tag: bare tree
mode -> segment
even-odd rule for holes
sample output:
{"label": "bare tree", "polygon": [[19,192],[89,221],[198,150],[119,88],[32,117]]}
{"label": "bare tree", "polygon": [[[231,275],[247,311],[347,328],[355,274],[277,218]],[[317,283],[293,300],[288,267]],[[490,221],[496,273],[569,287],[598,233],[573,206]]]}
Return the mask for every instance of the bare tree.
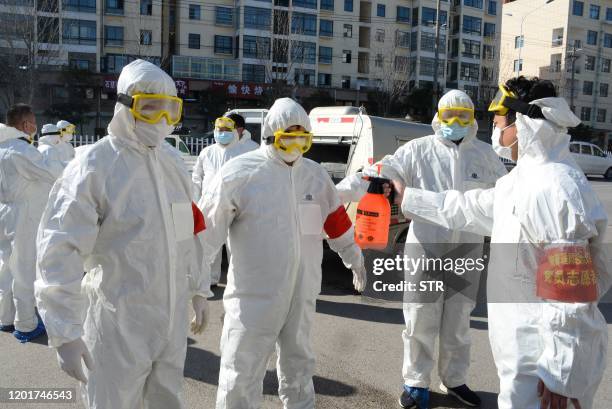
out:
{"label": "bare tree", "polygon": [[396,30],[392,44],[378,48],[379,52],[375,57],[373,73],[376,80],[375,87],[376,91],[370,93],[368,97],[373,99],[381,115],[386,116],[390,114],[393,104],[397,102],[399,98],[408,92],[410,80],[415,78],[415,65],[407,54],[400,51],[403,47],[407,49],[410,45],[409,38],[409,34]]}
{"label": "bare tree", "polygon": [[0,57],[3,61],[0,65],[0,106],[6,108],[15,103],[17,99],[31,104],[39,85],[41,73],[51,65],[57,64],[61,56],[59,27],[60,17],[58,0],[2,0],[0,4]]}

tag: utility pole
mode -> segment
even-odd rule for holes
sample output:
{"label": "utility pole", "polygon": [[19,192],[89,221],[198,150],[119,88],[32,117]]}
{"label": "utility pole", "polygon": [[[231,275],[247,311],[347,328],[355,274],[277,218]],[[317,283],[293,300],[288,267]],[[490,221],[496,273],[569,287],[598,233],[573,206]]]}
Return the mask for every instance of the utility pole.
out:
{"label": "utility pole", "polygon": [[432,108],[433,106],[432,115],[437,111],[437,105],[439,97],[438,76],[439,52],[440,28],[441,0],[437,0],[436,5],[436,15],[435,19],[436,29],[435,36],[434,57],[433,88],[432,97],[433,95]]}
{"label": "utility pole", "polygon": [[576,61],[579,57],[578,53],[579,49],[577,49],[575,43],[572,46],[572,50],[570,56],[569,54],[568,58],[571,58],[571,76],[570,99],[570,107],[573,112],[574,110],[574,104],[575,82],[575,63]]}

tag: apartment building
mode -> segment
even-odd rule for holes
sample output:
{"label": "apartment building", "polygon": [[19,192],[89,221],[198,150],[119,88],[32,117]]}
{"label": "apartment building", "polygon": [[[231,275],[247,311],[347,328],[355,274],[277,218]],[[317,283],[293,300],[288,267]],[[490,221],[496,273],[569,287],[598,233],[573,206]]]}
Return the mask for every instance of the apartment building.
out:
{"label": "apartment building", "polygon": [[516,75],[537,76],[553,81],[560,95],[565,97],[584,124],[592,127],[599,131],[601,143],[606,144],[607,134],[612,128],[612,95],[608,96],[612,80],[611,68],[612,62],[612,0],[552,0],[518,0],[503,5],[502,37],[500,59],[500,77],[502,81]]}

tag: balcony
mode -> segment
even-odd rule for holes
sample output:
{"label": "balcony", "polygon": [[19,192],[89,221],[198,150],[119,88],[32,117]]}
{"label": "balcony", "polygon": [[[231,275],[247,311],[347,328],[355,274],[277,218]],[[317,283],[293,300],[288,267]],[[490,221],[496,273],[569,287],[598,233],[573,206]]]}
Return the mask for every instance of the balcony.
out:
{"label": "balcony", "polygon": [[236,60],[230,59],[181,56],[173,56],[172,73],[175,78],[187,78],[213,80],[240,81],[240,65]]}
{"label": "balcony", "polygon": [[360,10],[359,21],[362,23],[370,23],[371,21],[371,17],[372,3],[370,2],[361,1],[360,4]]}
{"label": "balcony", "polygon": [[370,48],[370,40],[371,32],[370,27],[359,26],[359,47],[364,48]]}

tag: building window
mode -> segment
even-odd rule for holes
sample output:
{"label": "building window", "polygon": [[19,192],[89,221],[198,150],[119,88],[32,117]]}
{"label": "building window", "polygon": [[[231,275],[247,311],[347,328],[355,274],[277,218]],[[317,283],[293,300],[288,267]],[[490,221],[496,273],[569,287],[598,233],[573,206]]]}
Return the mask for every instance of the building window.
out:
{"label": "building window", "polygon": [[319,63],[324,64],[332,64],[332,57],[333,49],[330,47],[319,46]]}
{"label": "building window", "polygon": [[410,48],[410,32],[404,31],[397,31],[396,34],[396,46],[404,48]]}
{"label": "building window", "polygon": [[[432,8],[424,7],[422,9],[421,22],[424,26],[428,26],[430,27],[436,25],[436,10]],[[447,12],[442,10],[440,16],[440,24],[442,25],[446,24],[447,18]]]}
{"label": "building window", "polygon": [[[254,7],[244,6],[244,24],[245,28],[252,28],[264,30],[270,30],[271,15],[271,11],[270,9]],[[314,30],[316,35],[316,22],[315,24]]]}
{"label": "building window", "polygon": [[590,18],[595,20],[599,20],[600,12],[600,6],[591,4],[590,6],[589,13]]}
{"label": "building window", "polygon": [[296,7],[299,7],[313,9],[317,10],[317,0],[292,0],[292,5]]}
{"label": "building window", "polygon": [[584,8],[584,2],[582,1],[578,1],[574,0],[573,3],[573,15],[578,16],[583,16]]}
{"label": "building window", "polygon": [[334,9],[334,0],[320,0],[320,9],[323,10],[328,10],[333,11]]}
{"label": "building window", "polygon": [[394,61],[394,70],[398,72],[405,73],[408,71],[409,62],[409,58],[406,56],[395,56]]}
{"label": "building window", "polygon": [[143,15],[152,15],[152,9],[153,3],[152,5],[153,0],[140,0],[140,14]]}
{"label": "building window", "polygon": [[201,18],[201,9],[200,5],[193,4],[189,4],[189,19],[192,20],[200,20]]}
{"label": "building window", "polygon": [[612,59],[602,58],[601,63],[601,72],[604,73],[610,73],[610,70]]}
{"label": "building window", "polygon": [[350,89],[351,87],[351,77],[349,76],[342,76],[341,87],[341,88],[346,89]]}
{"label": "building window", "polygon": [[119,26],[105,26],[105,45],[110,46],[123,46],[123,35],[124,31],[123,27]]}
{"label": "building window", "polygon": [[599,96],[602,97],[608,97],[609,84],[605,83],[600,83]]}
{"label": "building window", "polygon": [[268,60],[270,57],[270,37],[262,37],[243,35],[243,57],[248,58],[253,58],[264,59]]}
{"label": "building window", "polygon": [[331,87],[331,74],[325,73],[319,73],[318,76],[318,86],[321,87]]}
{"label": "building window", "polygon": [[382,68],[384,63],[384,58],[382,54],[377,54],[375,58],[375,67],[378,68]]}
{"label": "building window", "polygon": [[598,109],[597,112],[597,122],[605,122],[606,120],[606,109]]}
{"label": "building window", "polygon": [[461,52],[463,57],[475,59],[480,59],[480,55],[481,45],[479,41],[467,40],[462,40],[462,48]]}
{"label": "building window", "polygon": [[[76,11],[81,12],[96,13],[96,0],[64,0],[63,7],[63,11]],[[79,61],[78,59],[74,61]]]}
{"label": "building window", "polygon": [[612,21],[612,8],[608,7],[607,9],[606,7],[606,21]]}
{"label": "building window", "polygon": [[353,0],[344,0],[344,11],[349,12],[353,12]]}
{"label": "building window", "polygon": [[464,15],[463,18],[463,33],[470,34],[481,35],[482,19],[480,18]]}
{"label": "building window", "polygon": [[143,45],[152,45],[152,31],[150,30],[140,30],[140,44]]}
{"label": "building window", "polygon": [[193,49],[200,49],[200,34],[197,34],[189,33],[188,38],[188,48]]}
{"label": "building window", "polygon": [[487,37],[495,37],[496,29],[496,28],[495,24],[491,23],[486,23],[485,21],[484,26],[484,36]]}
{"label": "building window", "polygon": [[342,62],[345,63],[351,63],[351,51],[349,50],[343,50],[342,53]]}
{"label": "building window", "polygon": [[333,21],[329,20],[325,20],[321,19],[319,22],[319,36],[326,37],[333,37]]}
{"label": "building window", "polygon": [[612,48],[612,34],[606,33],[604,35],[604,47],[608,48]]}
{"label": "building window", "polygon": [[590,45],[597,45],[597,35],[598,33],[596,31],[588,30],[587,35],[587,44]]}
{"label": "building window", "polygon": [[[435,62],[434,58],[420,58],[419,74],[425,76],[433,76],[434,72],[434,68]],[[444,73],[444,64],[439,62],[438,67],[438,75],[443,77]]]}
{"label": "building window", "polygon": [[252,82],[261,83],[265,82],[265,65],[247,64],[242,64],[242,82]]}
{"label": "building window", "polygon": [[585,59],[585,70],[589,71],[593,71],[595,70],[596,58],[593,56],[589,56],[587,55]]}
{"label": "building window", "polygon": [[514,40],[515,48],[522,48],[524,45],[524,36],[522,35],[520,36],[516,36]]}
{"label": "building window", "polygon": [[477,64],[473,64],[461,62],[461,66],[460,75],[460,79],[466,81],[472,81],[476,82],[479,80],[480,66]]}
{"label": "building window", "polygon": [[[433,33],[421,32],[420,46],[420,50],[424,51],[435,52],[435,34]],[[445,48],[444,44],[446,43],[446,37],[441,34],[439,44],[439,52],[443,54],[445,53]],[[413,38],[416,38],[417,34],[413,33]]]}
{"label": "building window", "polygon": [[[233,55],[233,37],[228,36],[214,35],[214,53],[219,54],[224,54]],[[244,36],[245,38],[248,36]]]}
{"label": "building window", "polygon": [[216,6],[215,9],[215,23],[219,25],[223,25],[232,26],[233,24],[233,9],[228,7]]}
{"label": "building window", "polygon": [[497,13],[497,2],[493,0],[489,0],[488,2],[488,6],[487,13],[490,15],[496,15]]}
{"label": "building window", "polygon": [[348,38],[352,38],[352,25],[350,24],[344,24],[344,26],[343,37]]}
{"label": "building window", "polygon": [[563,44],[564,34],[564,29],[562,26],[561,28],[557,28],[553,29],[552,34],[552,47],[555,47],[560,46]]}
{"label": "building window", "polygon": [[106,0],[106,7],[105,9],[107,14],[122,15],[124,14],[124,0]]}
{"label": "building window", "polygon": [[464,0],[464,5],[467,6],[475,8],[482,9],[483,7],[483,0]]}
{"label": "building window", "polygon": [[558,53],[559,54],[553,54],[551,55],[551,59],[550,70],[553,72],[560,72],[561,70],[561,62],[562,54]]}
{"label": "building window", "polygon": [[495,58],[495,47],[491,45],[484,45],[483,48],[483,59],[488,60],[494,60]]}
{"label": "building window", "polygon": [[396,11],[397,9],[396,21],[399,22],[409,23],[410,21],[410,9],[406,7],[398,6],[397,5]]}
{"label": "building window", "polygon": [[589,107],[582,107],[581,110],[580,119],[583,121],[590,121],[591,117],[591,108]]}
{"label": "building window", "polygon": [[291,57],[293,62],[311,64],[316,64],[316,43],[299,41],[293,41],[291,45]]}
{"label": "building window", "polygon": [[315,85],[314,81],[315,77],[315,71],[311,69],[295,69],[294,74],[294,83],[304,86],[313,86]]}
{"label": "building window", "polygon": [[90,67],[90,62],[89,60],[75,59],[70,59],[70,67],[77,70],[85,70],[89,71]]}
{"label": "building window", "polygon": [[514,60],[513,64],[514,70],[515,72],[520,71],[522,71],[523,65],[523,59],[519,59],[521,60]]}
{"label": "building window", "polygon": [[593,82],[591,81],[584,81],[583,84],[583,94],[586,95],[592,95],[593,93]]}
{"label": "building window", "polygon": [[317,15],[312,14],[300,13],[295,12],[292,16],[292,25],[291,29],[292,33],[305,35],[316,36],[317,34]]}
{"label": "building window", "polygon": [[375,41],[380,42],[384,42],[385,38],[385,30],[383,29],[376,29],[375,37]]}
{"label": "building window", "polygon": [[68,19],[63,19],[63,43],[72,44],[92,45],[96,45],[97,36],[96,25],[95,21]]}

